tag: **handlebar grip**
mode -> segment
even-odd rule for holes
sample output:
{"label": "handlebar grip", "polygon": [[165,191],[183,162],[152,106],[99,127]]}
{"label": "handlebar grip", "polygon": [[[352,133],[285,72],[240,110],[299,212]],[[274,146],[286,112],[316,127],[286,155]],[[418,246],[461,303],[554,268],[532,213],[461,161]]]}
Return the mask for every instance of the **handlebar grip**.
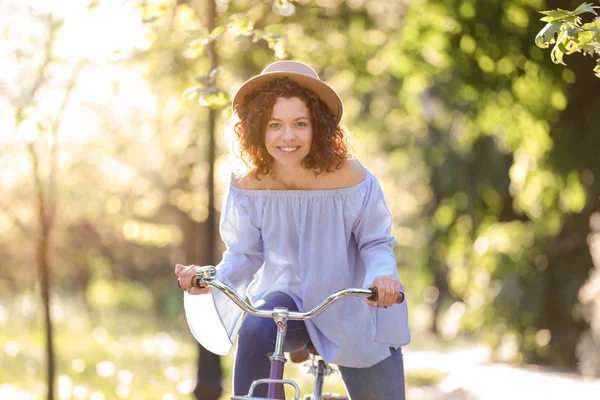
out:
{"label": "handlebar grip", "polygon": [[[200,282],[201,282],[201,278],[195,277],[193,280],[193,287],[201,289],[206,287],[205,285],[201,285]],[[182,287],[180,282],[178,278],[177,283],[178,287],[181,289]]]}
{"label": "handlebar grip", "polygon": [[[378,299],[378,289],[375,287],[370,287],[369,289],[372,293],[370,297],[366,298],[369,300],[372,301],[377,301]],[[395,304],[400,304],[404,301],[405,297],[404,293],[403,292],[399,292],[399,294],[395,302]]]}

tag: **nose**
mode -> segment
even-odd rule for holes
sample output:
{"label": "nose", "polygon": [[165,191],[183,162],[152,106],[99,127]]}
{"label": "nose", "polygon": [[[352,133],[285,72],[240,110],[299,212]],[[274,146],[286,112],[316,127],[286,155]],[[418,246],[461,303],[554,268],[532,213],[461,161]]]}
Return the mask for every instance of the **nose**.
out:
{"label": "nose", "polygon": [[286,141],[290,141],[294,139],[295,138],[295,134],[291,126],[286,126],[283,133],[283,137],[282,138]]}

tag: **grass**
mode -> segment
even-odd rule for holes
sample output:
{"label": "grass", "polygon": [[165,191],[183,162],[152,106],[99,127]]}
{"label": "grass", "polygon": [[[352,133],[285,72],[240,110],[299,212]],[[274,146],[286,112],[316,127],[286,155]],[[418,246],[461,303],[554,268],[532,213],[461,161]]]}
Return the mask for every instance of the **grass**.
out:
{"label": "grass", "polygon": [[[94,317],[90,318],[81,305],[73,299],[58,299],[56,303],[54,332],[56,360],[56,389],[57,399],[119,400],[123,399],[136,400],[158,399],[163,400],[191,399],[196,377],[197,346],[188,329],[183,315],[168,323],[149,310],[97,309]],[[45,339],[39,309],[31,297],[21,296],[9,300],[0,298],[0,398],[10,398],[14,400],[44,399],[46,390],[45,378]],[[314,378],[306,374],[305,366],[287,363],[285,378],[296,381],[304,393],[311,393]],[[444,375],[436,372],[422,371],[408,374],[406,378],[408,387],[432,385],[443,379]],[[228,399],[230,395],[233,352],[223,359],[224,379],[223,386],[225,391],[221,399]],[[343,383],[338,373],[326,378],[325,392],[345,393]],[[287,388],[288,394],[292,398],[293,389]]]}
{"label": "grass", "polygon": [[[88,399],[97,400],[120,399],[160,399],[171,400],[188,397],[187,393],[191,392],[195,381],[197,348],[185,325],[181,323],[181,329],[166,331],[159,318],[144,310],[100,310],[98,322],[92,322],[77,303],[63,302],[57,315],[54,331],[56,367],[56,393],[59,399]],[[22,298],[15,301],[0,301],[3,313],[9,316],[0,322],[0,379],[6,391],[7,385],[24,390],[37,398],[45,398],[45,340],[40,316],[35,313],[22,313]]]}

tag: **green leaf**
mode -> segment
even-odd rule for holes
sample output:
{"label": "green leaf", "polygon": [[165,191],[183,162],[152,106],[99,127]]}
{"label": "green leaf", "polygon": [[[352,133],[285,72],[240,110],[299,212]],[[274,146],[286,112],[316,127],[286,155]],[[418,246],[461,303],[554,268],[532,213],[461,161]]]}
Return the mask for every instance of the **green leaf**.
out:
{"label": "green leaf", "polygon": [[599,79],[600,77],[600,59],[598,59],[595,68],[593,70],[595,74]]}
{"label": "green leaf", "polygon": [[562,31],[559,36],[554,47],[551,52],[551,58],[554,63],[566,65],[563,61],[564,54],[567,50],[563,42],[566,39],[568,39],[568,35],[566,31]]}
{"label": "green leaf", "polygon": [[536,45],[541,48],[548,48],[551,43],[552,45],[555,41],[555,35],[560,31],[561,23],[547,23],[543,29],[536,35],[535,41]]}
{"label": "green leaf", "polygon": [[559,21],[566,18],[570,16],[570,12],[568,10],[564,10],[559,8],[560,9],[539,12],[547,16],[542,18],[541,17],[541,21],[548,22],[552,22]]}
{"label": "green leaf", "polygon": [[256,29],[253,31],[252,42],[255,43],[263,39],[264,39],[265,33],[263,30]]}
{"label": "green leaf", "polygon": [[574,11],[581,11],[582,13],[587,12],[591,13],[595,15],[598,15],[594,9],[595,8],[600,8],[600,7],[596,6],[593,6],[592,3],[583,3]]}
{"label": "green leaf", "polygon": [[219,36],[225,32],[227,28],[224,26],[216,26],[210,34],[208,38],[211,42],[212,41],[216,40]]}
{"label": "green leaf", "polygon": [[220,72],[221,72],[223,68],[221,67],[217,67],[210,72],[209,77],[210,81],[213,83],[215,82],[216,78]]}
{"label": "green leaf", "polygon": [[594,39],[595,35],[594,32],[588,31],[578,32],[576,35],[570,37],[571,41],[567,47],[569,50],[569,54],[581,51],[582,48]]}
{"label": "green leaf", "polygon": [[204,89],[199,92],[199,96],[198,101],[200,105],[214,109],[219,109],[224,107],[229,104],[229,99],[227,93],[213,86],[214,87]]}
{"label": "green leaf", "polygon": [[296,10],[294,5],[293,5],[291,1],[275,1],[273,7],[273,12],[278,15],[285,17],[289,17],[293,15],[294,14]]}
{"label": "green leaf", "polygon": [[208,38],[209,34],[209,30],[204,27],[200,27],[202,28],[191,30],[186,30],[186,34],[187,33],[196,39],[207,38]]}
{"label": "green leaf", "polygon": [[275,36],[279,37],[283,35],[284,25],[282,24],[270,24],[265,27],[265,33],[266,33],[271,36]]}
{"label": "green leaf", "polygon": [[182,96],[188,100],[197,100],[200,105],[206,107],[213,109],[219,109],[229,105],[229,98],[227,93],[215,86],[203,88],[195,86],[186,90],[182,95]]}
{"label": "green leaf", "polygon": [[598,20],[596,20],[596,21],[584,24],[581,27],[581,29],[588,30],[595,32],[596,34],[600,34],[600,21]]}
{"label": "green leaf", "polygon": [[547,17],[541,18],[541,21],[550,22],[554,22],[563,20],[567,20],[571,22],[576,22],[579,18],[576,16],[586,13],[593,13],[594,15],[598,15],[594,9],[595,8],[599,8],[594,6],[590,3],[583,3],[574,11],[570,11],[558,8],[556,10],[542,11],[542,15],[543,13]]}
{"label": "green leaf", "polygon": [[209,86],[213,84],[213,82],[209,76],[195,76],[193,79],[198,82],[206,86]]}
{"label": "green leaf", "polygon": [[191,87],[184,91],[182,95],[185,99],[189,100],[193,100],[197,97],[198,93],[198,91],[203,89],[197,86],[193,86],[195,87]]}
{"label": "green leaf", "polygon": [[205,38],[200,38],[192,41],[184,52],[184,56],[187,58],[192,58],[190,59],[196,58],[201,54],[203,53],[206,42],[207,44],[207,39]]}
{"label": "green leaf", "polygon": [[274,53],[275,51],[275,56],[279,59],[283,59],[287,58],[288,54],[287,48],[283,40],[278,40],[273,47]]}
{"label": "green leaf", "polygon": [[142,23],[147,24],[151,23],[160,19],[163,16],[156,15],[154,16],[152,16],[145,18],[142,19]]}
{"label": "green leaf", "polygon": [[266,26],[264,31],[256,30],[253,37],[253,43],[263,39],[267,42],[269,48],[275,52],[276,57],[281,59],[286,58],[288,54],[287,49],[283,41],[283,34],[284,26],[281,24],[273,24]]}
{"label": "green leaf", "polygon": [[140,7],[142,14],[142,19],[141,17],[143,23],[151,23],[167,16],[169,9],[164,5],[159,5],[157,6],[148,6]]}
{"label": "green leaf", "polygon": [[243,36],[250,36],[254,27],[254,23],[248,15],[240,13],[230,15],[228,23],[228,28],[234,35]]}
{"label": "green leaf", "polygon": [[89,11],[91,11],[97,8],[100,4],[99,5],[99,0],[93,0],[87,5],[86,9]]}
{"label": "green leaf", "polygon": [[181,95],[187,100],[194,100],[198,94],[198,90],[201,87],[195,86],[192,87],[187,89]]}

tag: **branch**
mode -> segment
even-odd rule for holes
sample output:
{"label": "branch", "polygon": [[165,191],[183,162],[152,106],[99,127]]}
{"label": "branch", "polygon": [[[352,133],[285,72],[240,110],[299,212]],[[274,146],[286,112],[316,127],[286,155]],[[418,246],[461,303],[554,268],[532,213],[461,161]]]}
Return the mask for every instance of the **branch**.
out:
{"label": "branch", "polygon": [[13,222],[22,230],[25,235],[29,237],[31,236],[31,232],[30,230],[25,223],[22,222],[22,221],[16,213],[10,209],[7,205],[0,203],[0,209],[1,209],[12,218]]}
{"label": "branch", "polygon": [[[50,12],[46,16],[49,32],[48,38],[44,47],[44,58],[37,72],[36,78],[33,84],[22,98],[15,111],[15,123],[17,128],[24,119],[23,111],[34,103],[36,95],[44,83],[46,78],[46,70],[53,60],[53,50],[57,31],[62,24],[62,21],[56,21]],[[32,170],[32,175],[35,185],[35,189],[38,201],[42,234],[46,233],[49,226],[45,204],[46,197],[44,194],[44,187],[39,166],[39,157],[35,147],[35,141],[29,142],[23,137],[31,164]]]}
{"label": "branch", "polygon": [[56,176],[58,168],[58,131],[62,121],[62,117],[67,106],[72,92],[75,86],[78,77],[85,63],[84,61],[80,61],[75,67],[68,83],[65,89],[65,95],[54,120],[50,127],[50,134],[53,140],[50,152],[50,168],[48,174],[48,193],[49,205],[47,215],[49,230],[53,224],[53,219],[56,209]]}
{"label": "branch", "polygon": [[21,113],[26,106],[32,104],[36,94],[43,84],[46,77],[46,71],[53,59],[52,57],[55,39],[55,35],[58,28],[62,25],[62,21],[55,20],[51,13],[48,13],[46,17],[49,30],[48,40],[46,41],[44,51],[44,59],[39,69],[38,69],[36,78],[33,84],[29,89],[22,97],[21,101],[17,110],[19,118],[21,118]]}

